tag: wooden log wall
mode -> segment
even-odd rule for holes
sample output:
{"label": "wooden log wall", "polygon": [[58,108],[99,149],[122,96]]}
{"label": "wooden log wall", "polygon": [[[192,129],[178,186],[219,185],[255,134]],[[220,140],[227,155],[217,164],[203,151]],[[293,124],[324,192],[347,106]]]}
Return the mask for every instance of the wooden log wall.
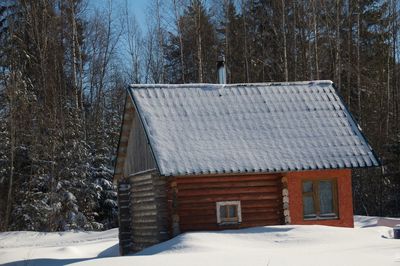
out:
{"label": "wooden log wall", "polygon": [[170,238],[169,228],[170,230],[170,217],[168,213],[166,177],[160,176],[155,170],[137,174],[129,178],[131,187],[130,192],[131,197],[130,201],[131,215],[131,227],[132,249],[133,252],[137,252],[145,248],[167,240]]}
{"label": "wooden log wall", "polygon": [[[215,230],[241,228],[256,226],[272,225],[283,224],[282,197],[282,184],[280,175],[253,174],[255,175],[205,176],[201,176],[175,177],[169,182],[170,190],[176,193],[175,202],[170,201],[170,209],[179,216],[174,220],[179,220],[179,226],[180,232],[206,230]],[[241,201],[242,219],[242,223],[235,225],[218,225],[216,214],[216,202],[223,201],[235,201],[237,200]]]}
{"label": "wooden log wall", "polygon": [[119,250],[121,255],[127,254],[131,252],[133,243],[132,244],[131,231],[131,221],[130,198],[130,189],[131,189],[129,181],[124,179],[118,181],[117,190],[118,188],[118,204],[119,212],[118,216],[119,220]]}

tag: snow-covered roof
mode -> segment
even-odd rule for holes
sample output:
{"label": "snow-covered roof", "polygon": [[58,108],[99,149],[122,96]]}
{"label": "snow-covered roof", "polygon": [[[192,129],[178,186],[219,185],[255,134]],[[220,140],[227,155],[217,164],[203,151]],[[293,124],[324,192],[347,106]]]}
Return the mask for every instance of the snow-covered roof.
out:
{"label": "snow-covered roof", "polygon": [[366,167],[379,165],[378,161],[359,128],[335,90],[331,81],[314,81],[308,82],[250,84],[228,84],[136,85],[131,85],[129,90],[146,132],[159,170],[162,175],[186,175],[216,173],[273,172],[281,172],[302,170]]}

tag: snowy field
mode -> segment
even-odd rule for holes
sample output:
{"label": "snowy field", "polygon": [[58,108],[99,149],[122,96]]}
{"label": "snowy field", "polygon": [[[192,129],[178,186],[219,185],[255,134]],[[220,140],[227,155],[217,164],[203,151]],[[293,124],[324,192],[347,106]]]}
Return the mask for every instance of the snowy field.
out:
{"label": "snowy field", "polygon": [[341,228],[322,226],[272,226],[217,232],[189,233],[181,235],[171,240],[149,248],[134,256],[118,257],[118,250],[117,229],[101,232],[71,232],[51,233],[29,232],[12,232],[0,233],[0,265],[39,265],[43,266],[74,265],[123,265],[137,266],[144,265],[180,266],[187,265],[247,265],[251,266],[306,265],[372,265],[376,266],[395,265],[400,266],[400,240],[393,239],[392,227],[400,223],[400,219],[355,216],[355,228]]}

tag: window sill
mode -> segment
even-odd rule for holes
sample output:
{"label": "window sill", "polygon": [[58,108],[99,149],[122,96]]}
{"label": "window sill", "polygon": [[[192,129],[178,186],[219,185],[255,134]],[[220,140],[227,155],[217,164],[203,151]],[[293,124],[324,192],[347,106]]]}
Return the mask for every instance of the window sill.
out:
{"label": "window sill", "polygon": [[317,217],[307,218],[303,218],[304,221],[311,221],[326,220],[339,220],[339,217],[337,216],[333,216],[329,217]]}
{"label": "window sill", "polygon": [[222,222],[217,224],[219,225],[217,226],[224,226],[235,225],[239,225],[242,223],[240,222]]}

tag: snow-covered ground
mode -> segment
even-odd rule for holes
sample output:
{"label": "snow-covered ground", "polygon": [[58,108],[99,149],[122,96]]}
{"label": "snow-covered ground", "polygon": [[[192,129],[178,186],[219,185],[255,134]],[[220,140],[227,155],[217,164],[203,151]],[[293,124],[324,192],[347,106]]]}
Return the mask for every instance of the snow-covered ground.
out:
{"label": "snow-covered ground", "polygon": [[216,232],[201,232],[183,234],[171,240],[149,248],[134,256],[118,257],[118,248],[117,229],[101,232],[71,232],[51,233],[29,232],[10,232],[0,233],[0,265],[41,265],[45,266],[70,265],[131,265],[139,266],[144,265],[180,266],[195,265],[246,265],[253,266],[302,265],[400,265],[400,240],[393,239],[392,227],[400,223],[400,219],[359,216],[355,216],[355,228],[342,228],[322,226],[271,226]]}

